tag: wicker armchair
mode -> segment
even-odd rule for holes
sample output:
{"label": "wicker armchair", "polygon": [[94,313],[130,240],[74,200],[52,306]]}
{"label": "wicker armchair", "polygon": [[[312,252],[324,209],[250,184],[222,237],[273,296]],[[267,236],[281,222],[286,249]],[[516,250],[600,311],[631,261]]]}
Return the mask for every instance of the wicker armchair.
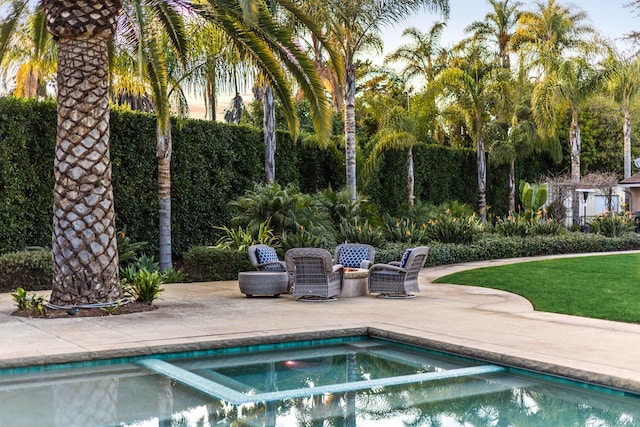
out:
{"label": "wicker armchair", "polygon": [[290,278],[290,285],[293,289],[293,296],[299,301],[326,301],[335,300],[335,296],[341,293],[342,284],[343,266],[339,264],[334,265],[330,254],[326,249],[310,248],[295,248],[287,251],[285,255],[286,268]]}
{"label": "wicker armchair", "polygon": [[344,267],[357,268],[369,268],[374,263],[375,255],[375,250],[371,245],[356,243],[345,243],[337,246],[335,250],[334,258],[334,262],[343,265]]}
{"label": "wicker armchair", "polygon": [[429,248],[425,246],[421,246],[406,251],[401,262],[392,262],[388,264],[375,264],[369,268],[369,293],[379,293],[378,297],[397,298],[410,298],[415,297],[410,292],[419,292],[418,279],[418,273],[425,263],[429,252]]}
{"label": "wicker armchair", "polygon": [[286,271],[286,266],[284,262],[278,259],[275,249],[270,246],[263,244],[256,244],[258,245],[253,245],[248,248],[248,252],[249,258],[253,266],[259,271],[284,272]]}

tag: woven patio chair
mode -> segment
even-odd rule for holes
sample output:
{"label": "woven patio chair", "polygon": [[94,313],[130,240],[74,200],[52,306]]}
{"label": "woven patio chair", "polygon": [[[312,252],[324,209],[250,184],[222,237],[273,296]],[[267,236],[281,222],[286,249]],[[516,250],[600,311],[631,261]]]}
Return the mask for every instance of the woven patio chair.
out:
{"label": "woven patio chair", "polygon": [[400,262],[392,262],[388,264],[374,264],[369,269],[369,293],[379,293],[378,297],[395,298],[412,298],[415,296],[410,292],[419,292],[418,279],[418,274],[420,270],[425,264],[429,252],[429,248],[425,246],[422,246],[406,250]]}
{"label": "woven patio chair", "polygon": [[259,271],[284,272],[286,271],[286,266],[284,262],[278,259],[276,251],[273,247],[263,244],[256,244],[258,245],[253,245],[248,248],[248,252],[249,258],[253,266]]}
{"label": "woven patio chair", "polygon": [[285,255],[286,268],[290,278],[290,286],[293,290],[293,295],[296,300],[301,301],[330,301],[335,300],[335,296],[341,293],[342,284],[343,266],[339,264],[334,265],[330,254],[326,249],[312,248],[294,248],[287,251]]}
{"label": "woven patio chair", "polygon": [[334,262],[349,268],[369,268],[374,263],[375,255],[375,250],[371,245],[356,243],[345,243],[337,246],[335,250],[334,258]]}

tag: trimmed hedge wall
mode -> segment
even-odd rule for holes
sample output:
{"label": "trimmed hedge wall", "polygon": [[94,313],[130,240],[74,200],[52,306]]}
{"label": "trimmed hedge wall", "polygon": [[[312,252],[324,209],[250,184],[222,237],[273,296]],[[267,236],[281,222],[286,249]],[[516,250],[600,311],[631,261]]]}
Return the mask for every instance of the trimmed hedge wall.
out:
{"label": "trimmed hedge wall", "polygon": [[[230,214],[226,206],[256,183],[264,180],[264,149],[261,129],[188,119],[179,125],[173,121],[172,188],[172,227],[173,249],[176,254],[185,254],[192,246],[213,244],[218,238],[214,225],[228,225]],[[0,98],[0,253],[20,250],[30,245],[49,247],[51,239],[51,220],[56,121],[56,103],[8,98]],[[120,230],[125,226],[132,241],[147,241],[149,254],[157,252],[158,236],[157,165],[155,155],[155,118],[151,115],[114,109],[111,113],[111,152],[117,225]],[[416,197],[420,200],[437,204],[452,199],[476,205],[477,197],[475,154],[473,150],[455,149],[432,145],[415,146]],[[303,192],[310,193],[329,187],[339,190],[344,184],[344,154],[341,148],[320,149],[292,142],[288,133],[278,133],[276,159],[276,178],[281,184],[296,183]],[[387,153],[375,181],[362,192],[373,200],[382,212],[401,215],[406,204],[406,152]],[[506,168],[490,168],[488,172],[487,201],[494,213],[506,212]]]}

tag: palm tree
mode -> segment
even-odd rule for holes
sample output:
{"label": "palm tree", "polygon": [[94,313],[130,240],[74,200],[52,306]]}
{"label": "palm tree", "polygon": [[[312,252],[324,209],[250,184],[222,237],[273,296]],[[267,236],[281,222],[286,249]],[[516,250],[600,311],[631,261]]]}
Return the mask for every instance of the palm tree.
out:
{"label": "palm tree", "polygon": [[309,2],[309,7],[316,7],[318,20],[324,23],[332,41],[340,52],[343,59],[344,67],[341,73],[344,77],[344,87],[343,92],[344,104],[346,176],[346,185],[350,192],[352,203],[357,199],[356,182],[356,134],[355,111],[356,79],[356,56],[366,48],[374,47],[380,50],[382,41],[379,37],[381,28],[386,25],[395,24],[412,13],[425,8],[441,12],[448,17],[448,0],[335,0],[327,2]]}
{"label": "palm tree", "polygon": [[[170,97],[172,92],[181,93],[178,83],[172,82],[170,70],[170,61],[175,58],[181,69],[185,69],[186,43],[185,26],[183,16],[188,11],[186,3],[180,0],[172,0],[161,2],[155,1],[140,5],[131,3],[125,4],[119,21],[118,46],[122,49],[130,49],[137,70],[141,79],[147,83],[150,88],[156,115],[156,156],[158,164],[159,241],[159,267],[162,272],[172,267],[171,223],[171,173],[170,168],[172,147]],[[186,107],[186,100],[183,94],[179,98]]]}
{"label": "palm tree", "polygon": [[389,150],[407,150],[407,184],[408,206],[413,207],[415,198],[414,193],[415,181],[413,163],[413,148],[418,142],[417,133],[417,125],[418,121],[416,116],[403,107],[398,105],[392,106],[387,105],[385,112],[381,120],[378,132],[373,136],[368,145],[372,147],[371,152],[364,164],[361,173],[365,178],[360,181],[364,182],[373,175],[385,152]]}
{"label": "palm tree", "polygon": [[486,167],[485,146],[483,133],[484,125],[489,119],[489,115],[496,101],[507,88],[505,76],[499,73],[494,62],[490,60],[488,53],[483,45],[475,41],[465,46],[464,56],[454,59],[451,67],[443,71],[436,79],[437,86],[443,90],[445,96],[455,101],[457,109],[462,113],[468,127],[475,136],[479,209],[481,221],[486,221],[487,212],[486,207]]}
{"label": "palm tree", "polygon": [[[114,304],[122,298],[118,275],[118,260],[109,151],[109,77],[108,44],[113,39],[122,7],[122,0],[106,0],[100,3],[44,0],[42,4],[47,18],[47,28],[58,41],[58,129],[55,168],[53,244],[53,289],[50,302],[55,305]],[[282,63],[301,84],[305,95],[309,98],[315,125],[325,137],[330,131],[329,109],[310,60],[292,43],[290,34],[275,26],[263,9],[252,3],[253,7],[242,9],[238,3],[219,0],[210,2],[210,8],[201,7],[199,12],[234,37],[237,47],[250,56],[264,69],[268,80],[283,101],[284,111],[292,125],[297,123]],[[167,84],[162,67],[163,59],[155,41],[141,34],[139,47],[149,48],[147,59],[154,93],[158,95],[156,109],[168,109]],[[15,1],[0,30],[0,48],[6,48],[11,33],[27,9],[27,1]],[[171,147],[167,129],[158,128],[159,148],[168,170]],[[163,14],[176,14],[166,1],[148,0],[149,5],[161,9]],[[287,3],[287,8],[314,31],[318,31],[315,24],[304,17],[294,5]],[[173,43],[179,42],[179,31],[167,34]],[[145,9],[139,3],[136,12]],[[250,23],[259,18],[259,25]],[[159,183],[168,181],[159,176]]]}
{"label": "palm tree", "polygon": [[[72,306],[101,303],[114,305],[123,297],[119,281],[118,258],[109,148],[109,77],[108,44],[113,38],[122,4],[121,0],[109,0],[101,2],[78,2],[70,0],[43,0],[48,29],[58,42],[58,121],[56,151],[54,166],[54,207],[52,249],[53,265],[53,284],[50,304]],[[18,6],[12,13],[22,12]],[[9,17],[17,19],[17,14]]]}
{"label": "palm tree", "polygon": [[[597,33],[588,23],[588,15],[580,9],[562,6],[555,0],[547,0],[546,4],[541,1],[536,4],[537,10],[523,12],[519,19],[517,28],[512,39],[512,48],[532,54],[534,63],[538,68],[538,82],[534,90],[532,101],[534,118],[543,139],[549,141],[557,140],[556,134],[559,116],[559,108],[563,102],[571,110],[571,124],[569,136],[569,144],[571,155],[571,176],[574,183],[580,182],[580,147],[581,143],[578,122],[579,105],[596,90],[598,78],[586,59],[589,53],[600,50],[601,45],[597,38]],[[573,196],[572,208],[574,221],[578,219],[579,199]],[[578,58],[566,58],[571,54],[580,54]]]}
{"label": "palm tree", "polygon": [[19,22],[15,32],[6,35],[9,41],[4,50],[0,51],[0,59],[5,70],[14,70],[16,75],[16,86],[14,92],[17,96],[34,98],[46,96],[46,85],[54,77],[56,65],[56,49],[51,36],[46,29],[46,21],[41,9],[38,9],[23,22]]}
{"label": "palm tree", "polygon": [[413,27],[409,27],[403,31],[402,36],[409,36],[413,38],[414,43],[410,45],[403,45],[387,56],[384,61],[386,64],[394,62],[403,62],[404,66],[401,72],[401,76],[405,81],[409,81],[414,78],[424,79],[427,84],[433,80],[440,70],[442,64],[440,60],[446,53],[444,49],[440,47],[440,38],[443,30],[446,25],[444,22],[435,22],[426,34]]}
{"label": "palm tree", "polygon": [[607,80],[609,92],[613,95],[614,100],[618,103],[623,114],[623,146],[624,168],[624,178],[631,177],[631,131],[632,127],[631,114],[631,109],[640,94],[640,61],[637,57],[633,58],[624,58],[619,55],[613,55],[607,65],[611,68],[611,72]]}
{"label": "palm tree", "polygon": [[597,33],[595,29],[588,24],[588,14],[578,8],[569,8],[559,4],[556,0],[547,0],[547,2],[541,1],[536,2],[536,11],[523,11],[518,19],[516,30],[511,39],[511,46],[514,51],[523,51],[532,55],[535,63],[540,69],[539,79],[543,73],[547,73],[558,68],[563,56],[578,51],[590,51],[591,42]]}
{"label": "palm tree", "polygon": [[[215,26],[219,27],[229,35],[233,44],[243,60],[253,68],[259,71],[263,85],[268,85],[280,101],[280,105],[287,120],[289,130],[293,140],[297,139],[299,131],[299,123],[295,112],[291,87],[291,81],[296,83],[301,93],[309,102],[311,116],[317,140],[326,143],[331,138],[331,113],[322,83],[316,72],[314,63],[294,40],[292,29],[286,22],[280,22],[267,5],[263,4],[254,11],[257,15],[250,27],[250,31],[237,32],[238,27],[244,25],[243,11],[239,8],[238,3],[231,1],[209,0],[207,9],[202,9],[201,13]],[[341,65],[341,61],[326,39],[320,26],[296,5],[285,0],[276,0],[280,12],[307,29],[329,53],[335,63]],[[267,149],[267,159],[271,155]]]}
{"label": "palm tree", "polygon": [[[556,71],[546,76],[544,80],[537,82],[533,92],[532,103],[533,115],[536,123],[543,136],[551,140],[557,140],[557,128],[563,112],[567,107],[570,111],[571,121],[568,141],[571,159],[571,179],[575,184],[579,183],[581,174],[580,165],[581,140],[579,122],[579,113],[581,105],[602,87],[603,81],[603,74],[591,66],[583,56],[565,60],[560,63]],[[579,201],[577,197],[573,197],[572,209],[574,221],[577,221],[579,213]]]}
{"label": "palm tree", "polygon": [[485,15],[484,20],[480,21],[475,21],[465,28],[465,32],[469,33],[473,33],[475,37],[484,40],[494,39],[497,46],[497,56],[499,59],[500,65],[506,68],[510,68],[510,43],[516,24],[521,12],[522,3],[518,1],[512,2],[509,0],[488,0],[492,7],[493,11]]}

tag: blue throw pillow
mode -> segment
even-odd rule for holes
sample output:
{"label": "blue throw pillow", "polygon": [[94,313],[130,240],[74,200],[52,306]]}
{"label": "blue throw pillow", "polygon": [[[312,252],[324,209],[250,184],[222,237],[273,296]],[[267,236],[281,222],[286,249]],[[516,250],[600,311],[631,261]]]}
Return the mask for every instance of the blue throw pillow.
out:
{"label": "blue throw pillow", "polygon": [[412,251],[412,249],[407,249],[404,253],[401,259],[400,266],[402,268],[406,268],[406,264]]}
{"label": "blue throw pillow", "polygon": [[[259,264],[262,264],[279,261],[276,250],[272,248],[257,248],[256,251],[256,257]],[[262,268],[270,270],[281,270],[281,266],[278,264],[270,264],[272,265],[267,265]]]}
{"label": "blue throw pillow", "polygon": [[340,251],[338,263],[345,267],[354,268],[360,268],[361,262],[367,258],[368,253],[368,249],[365,247],[343,247]]}

